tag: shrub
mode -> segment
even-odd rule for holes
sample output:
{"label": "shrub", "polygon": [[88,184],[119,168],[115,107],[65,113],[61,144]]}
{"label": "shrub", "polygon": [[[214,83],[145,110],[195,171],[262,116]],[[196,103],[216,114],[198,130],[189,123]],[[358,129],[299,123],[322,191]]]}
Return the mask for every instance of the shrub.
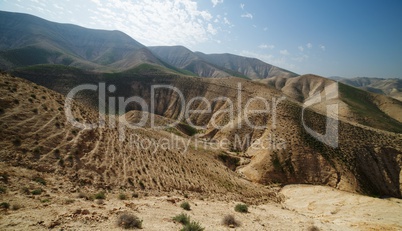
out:
{"label": "shrub", "polygon": [[184,225],[186,225],[190,223],[190,216],[187,215],[183,213],[182,213],[178,215],[176,215],[176,216],[172,218],[172,220],[180,223]]}
{"label": "shrub", "polygon": [[0,173],[0,180],[5,183],[8,183],[9,177],[8,173]]}
{"label": "shrub", "polygon": [[233,157],[229,155],[225,154],[219,154],[217,157],[224,165],[233,171],[237,170],[236,169],[240,164],[240,158],[238,157]]}
{"label": "shrub", "polygon": [[104,191],[100,191],[102,192],[99,192],[94,195],[94,199],[106,199],[106,196]]}
{"label": "shrub", "polygon": [[235,211],[237,212],[246,213],[248,212],[248,206],[245,204],[237,204],[235,207]]}
{"label": "shrub", "polygon": [[10,204],[6,202],[2,202],[1,204],[0,202],[0,208],[9,209],[10,208]]}
{"label": "shrub", "polygon": [[120,193],[122,194],[119,194],[118,198],[121,200],[126,200],[127,198],[126,194]]}
{"label": "shrub", "polygon": [[310,226],[308,230],[311,231],[319,231],[320,229],[318,227],[313,225],[314,226]]}
{"label": "shrub", "polygon": [[11,207],[12,210],[18,210],[23,207],[19,204],[13,204]]}
{"label": "shrub", "polygon": [[31,193],[28,187],[25,187],[21,188],[21,193],[28,195]]}
{"label": "shrub", "polygon": [[41,177],[34,177],[33,180],[34,181],[39,183],[43,185],[46,185],[46,181]]}
{"label": "shrub", "polygon": [[31,192],[32,195],[40,195],[42,193],[42,189],[40,188],[36,189],[35,189],[32,191]]}
{"label": "shrub", "polygon": [[137,216],[130,214],[126,213],[122,213],[118,218],[117,223],[118,226],[123,228],[126,229],[137,228],[141,229],[142,227],[142,222],[144,221],[140,220]]}
{"label": "shrub", "polygon": [[75,202],[75,200],[73,199],[66,199],[65,202],[65,204],[71,204]]}
{"label": "shrub", "polygon": [[223,218],[222,223],[224,225],[230,227],[239,227],[240,225],[240,224],[235,218],[233,215],[227,215]]}
{"label": "shrub", "polygon": [[16,146],[20,146],[21,144],[21,140],[18,138],[17,138],[13,140],[13,145]]}
{"label": "shrub", "polygon": [[46,199],[39,200],[42,202],[40,203],[46,203],[50,202],[50,199],[46,198]]}
{"label": "shrub", "polygon": [[180,206],[182,208],[185,210],[189,211],[190,210],[191,210],[190,204],[186,201],[184,202],[182,202]]}
{"label": "shrub", "polygon": [[133,198],[138,198],[139,196],[139,194],[134,192],[132,195]]}
{"label": "shrub", "polygon": [[197,222],[193,221],[189,223],[184,226],[180,231],[202,231],[205,229]]}
{"label": "shrub", "polygon": [[0,194],[3,194],[7,192],[5,191],[7,191],[5,187],[0,186]]}

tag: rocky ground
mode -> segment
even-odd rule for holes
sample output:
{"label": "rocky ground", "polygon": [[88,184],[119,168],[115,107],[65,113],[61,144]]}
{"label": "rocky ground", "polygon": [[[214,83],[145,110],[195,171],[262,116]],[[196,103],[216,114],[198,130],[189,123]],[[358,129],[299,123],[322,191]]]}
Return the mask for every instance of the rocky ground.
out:
{"label": "rocky ground", "polygon": [[[392,198],[380,199],[341,191],[325,186],[299,185],[289,185],[277,191],[278,202],[266,202],[248,206],[248,213],[239,213],[234,210],[236,205],[244,202],[218,198],[213,195],[183,194],[179,191],[169,192],[157,192],[116,190],[105,192],[105,199],[100,199],[99,191],[84,187],[76,187],[60,176],[43,178],[9,177],[2,172],[2,186],[3,192],[0,196],[1,209],[0,214],[0,230],[123,230],[117,225],[118,217],[124,213],[134,214],[142,220],[142,230],[181,230],[182,225],[172,220],[174,216],[184,213],[190,216],[191,220],[196,221],[207,230],[402,230],[402,222],[400,215],[402,211],[402,200]],[[232,228],[222,224],[223,217],[229,214],[233,215],[241,226]],[[180,206],[183,201],[188,201],[192,210],[186,211]],[[21,176],[32,174],[32,170],[20,169]],[[41,192],[36,191],[40,188]]]}

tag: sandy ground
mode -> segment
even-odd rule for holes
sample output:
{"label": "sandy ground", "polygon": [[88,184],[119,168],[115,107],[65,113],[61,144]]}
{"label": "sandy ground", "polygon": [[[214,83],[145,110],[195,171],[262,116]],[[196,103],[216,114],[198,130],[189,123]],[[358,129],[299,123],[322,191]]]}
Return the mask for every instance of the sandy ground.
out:
{"label": "sandy ground", "polygon": [[[77,198],[76,194],[56,195],[49,195],[49,201],[43,202],[44,196],[28,196],[17,193],[11,193],[1,196],[1,201],[8,201],[11,205],[20,204],[22,208],[15,210],[10,209],[1,211],[0,224],[0,230],[122,230],[116,225],[119,214],[123,212],[128,212],[138,216],[143,222],[143,230],[180,230],[182,225],[172,221],[172,217],[183,212],[190,215],[191,219],[198,222],[207,230],[314,230],[313,228],[320,230],[402,230],[402,200],[392,198],[388,199],[373,198],[345,192],[323,186],[292,185],[284,187],[281,191],[284,202],[280,204],[274,202],[250,207],[248,213],[240,213],[233,211],[237,201],[227,202],[216,200],[211,201],[175,196],[168,196],[131,198],[127,200],[119,200],[117,194],[108,194],[102,205],[97,200],[93,201]],[[233,214],[237,220],[241,222],[241,226],[237,228],[224,227],[221,223],[223,217],[228,214]],[[185,200],[190,202],[191,211],[185,211],[180,207],[180,203]]]}

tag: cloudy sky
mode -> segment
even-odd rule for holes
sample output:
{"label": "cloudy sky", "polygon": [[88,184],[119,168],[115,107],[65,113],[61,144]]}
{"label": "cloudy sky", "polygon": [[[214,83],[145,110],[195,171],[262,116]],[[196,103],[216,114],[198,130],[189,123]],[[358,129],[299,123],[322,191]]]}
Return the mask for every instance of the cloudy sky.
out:
{"label": "cloudy sky", "polygon": [[371,0],[306,0],[302,1],[292,0],[146,0],[68,0],[61,1],[40,0],[0,0],[0,10],[7,11],[29,13],[53,21],[64,23],[71,23],[90,28],[114,30],[121,30],[146,46],[165,45],[183,45],[194,51],[200,51],[206,53],[229,53],[258,58],[269,63],[301,74],[312,73],[324,76],[333,76],[354,77],[358,76],[402,78],[402,1],[398,0],[377,1]]}

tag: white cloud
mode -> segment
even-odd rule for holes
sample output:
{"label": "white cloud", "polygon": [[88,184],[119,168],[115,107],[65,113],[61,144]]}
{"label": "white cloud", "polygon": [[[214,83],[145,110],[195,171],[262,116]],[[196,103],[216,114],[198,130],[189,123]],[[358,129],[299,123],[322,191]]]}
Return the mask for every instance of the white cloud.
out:
{"label": "white cloud", "polygon": [[327,50],[325,49],[327,48],[323,45],[319,45],[320,49],[323,51]]}
{"label": "white cloud", "polygon": [[290,54],[286,49],[284,50],[280,50],[280,54],[285,55],[289,55]]}
{"label": "white cloud", "polygon": [[[175,45],[180,44],[186,46],[191,46],[212,39],[211,36],[216,35],[217,31],[211,24],[213,16],[207,11],[199,9],[196,1],[192,0],[177,0],[173,1],[167,0],[161,0],[157,1],[145,0],[130,1],[120,0],[110,0],[99,5],[100,1],[96,0],[91,0],[93,4],[91,16],[97,16],[96,20],[86,22],[86,24],[93,25],[101,29],[117,29],[125,32],[145,45]],[[218,3],[224,2],[219,0]]]}
{"label": "white cloud", "polygon": [[229,25],[231,26],[232,24],[225,16],[224,18],[223,21],[224,19],[224,24]]}
{"label": "white cloud", "polygon": [[246,18],[248,18],[253,19],[253,15],[252,14],[247,12],[246,14],[242,14],[241,17]]}
{"label": "white cloud", "polygon": [[102,5],[100,1],[101,0],[91,0],[91,1],[99,6],[101,6]]}
{"label": "white cloud", "polygon": [[302,46],[298,46],[299,51],[303,52],[304,51],[304,47]]}
{"label": "white cloud", "polygon": [[310,57],[307,55],[304,55],[300,56],[297,57],[291,59],[298,62],[302,62],[308,59]]}
{"label": "white cloud", "polygon": [[208,32],[214,35],[218,32],[217,31],[212,25],[212,24],[209,23],[207,29]]}
{"label": "white cloud", "polygon": [[215,6],[224,2],[224,0],[211,0],[211,1],[213,5],[214,8]]}
{"label": "white cloud", "polygon": [[267,31],[268,29],[268,27],[264,27],[263,30],[263,31]]}
{"label": "white cloud", "polygon": [[306,46],[306,47],[310,49],[314,46],[310,43],[307,43]]}
{"label": "white cloud", "polygon": [[241,9],[244,10],[245,4],[241,3],[240,6]]}
{"label": "white cloud", "polygon": [[262,44],[258,46],[260,49],[273,49],[276,47],[273,45]]}

